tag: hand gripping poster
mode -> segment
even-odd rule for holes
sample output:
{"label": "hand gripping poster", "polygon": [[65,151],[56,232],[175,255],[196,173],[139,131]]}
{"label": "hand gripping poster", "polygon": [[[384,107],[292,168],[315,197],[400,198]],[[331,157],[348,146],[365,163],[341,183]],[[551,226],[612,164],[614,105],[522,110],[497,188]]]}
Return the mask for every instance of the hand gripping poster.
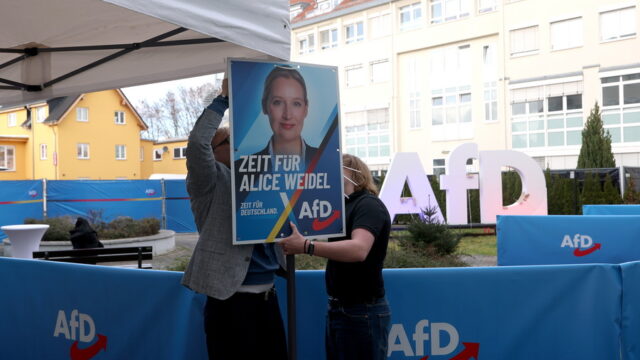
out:
{"label": "hand gripping poster", "polygon": [[340,143],[339,105],[337,67],[293,63],[252,61],[241,59],[229,59],[230,124],[232,152],[233,222],[233,244],[269,243],[291,235],[290,222],[294,223],[303,236],[311,238],[326,238],[344,235],[344,209]]}

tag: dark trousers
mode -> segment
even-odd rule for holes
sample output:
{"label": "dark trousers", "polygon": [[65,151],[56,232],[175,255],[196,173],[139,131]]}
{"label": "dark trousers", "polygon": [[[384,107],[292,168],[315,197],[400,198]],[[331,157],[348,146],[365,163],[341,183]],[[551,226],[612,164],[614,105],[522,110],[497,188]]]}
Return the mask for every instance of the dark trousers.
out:
{"label": "dark trousers", "polygon": [[332,360],[387,360],[387,355],[391,313],[386,299],[382,298],[373,303],[367,304],[343,305],[330,303],[327,315],[327,319],[325,344],[327,359]]}
{"label": "dark trousers", "polygon": [[268,292],[259,294],[237,293],[225,301],[208,297],[204,311],[205,329],[209,359],[222,360],[232,359],[236,360],[253,359],[287,360],[287,348],[285,334],[275,289]]}

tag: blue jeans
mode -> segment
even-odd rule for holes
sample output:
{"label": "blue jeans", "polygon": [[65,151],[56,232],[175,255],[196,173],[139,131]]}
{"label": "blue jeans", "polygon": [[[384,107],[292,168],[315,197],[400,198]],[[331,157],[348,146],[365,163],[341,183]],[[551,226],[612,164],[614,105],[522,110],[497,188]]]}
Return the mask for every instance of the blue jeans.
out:
{"label": "blue jeans", "polygon": [[327,321],[325,339],[325,345],[328,360],[340,360],[344,359],[355,360],[383,360],[387,358],[388,340],[391,314],[389,306],[384,297],[371,304],[360,304],[345,306],[330,303],[327,315]]}

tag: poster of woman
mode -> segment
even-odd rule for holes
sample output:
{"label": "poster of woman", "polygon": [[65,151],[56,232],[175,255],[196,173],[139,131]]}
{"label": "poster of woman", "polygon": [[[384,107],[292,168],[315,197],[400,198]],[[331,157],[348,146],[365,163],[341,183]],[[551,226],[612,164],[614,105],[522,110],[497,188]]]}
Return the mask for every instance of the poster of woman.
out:
{"label": "poster of woman", "polygon": [[229,59],[230,123],[232,154],[233,186],[234,244],[243,244],[272,242],[291,234],[290,222],[294,223],[302,234],[308,237],[324,238],[344,235],[343,189],[341,161],[337,67],[292,63],[254,61],[242,59]]}

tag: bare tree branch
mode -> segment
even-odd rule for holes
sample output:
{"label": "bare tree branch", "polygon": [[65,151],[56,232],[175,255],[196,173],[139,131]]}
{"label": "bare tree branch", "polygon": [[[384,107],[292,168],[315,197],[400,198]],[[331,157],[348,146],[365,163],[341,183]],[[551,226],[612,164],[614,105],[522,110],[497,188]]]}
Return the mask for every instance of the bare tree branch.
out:
{"label": "bare tree branch", "polygon": [[171,138],[187,137],[196,120],[203,110],[220,91],[220,81],[214,83],[207,83],[199,86],[189,87],[179,87],[176,89],[168,91],[163,97],[155,101],[144,100],[140,101],[135,105],[138,112],[150,128],[142,133],[143,137],[155,140]]}

